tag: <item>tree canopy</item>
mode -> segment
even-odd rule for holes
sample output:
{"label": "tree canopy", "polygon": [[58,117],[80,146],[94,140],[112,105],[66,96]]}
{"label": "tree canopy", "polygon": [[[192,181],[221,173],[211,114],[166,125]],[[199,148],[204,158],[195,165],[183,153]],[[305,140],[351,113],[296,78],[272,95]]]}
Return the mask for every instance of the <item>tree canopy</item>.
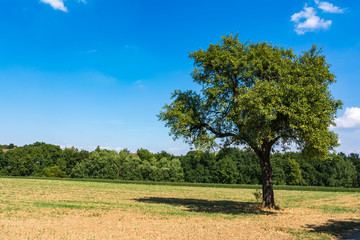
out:
{"label": "tree canopy", "polygon": [[330,65],[326,63],[322,50],[314,46],[308,51],[296,55],[292,49],[285,49],[265,42],[259,43],[241,43],[237,36],[228,35],[223,37],[219,44],[211,44],[207,50],[199,50],[189,54],[194,61],[193,80],[201,86],[200,94],[192,90],[186,91],[177,90],[172,94],[173,103],[165,105],[158,118],[164,122],[175,139],[181,138],[198,148],[205,147],[240,145],[245,145],[253,149],[259,158],[262,170],[263,192],[263,204],[270,207],[274,205],[274,200],[272,186],[272,171],[270,161],[270,153],[274,146],[279,145],[295,144],[299,149],[313,156],[327,156],[329,152],[338,142],[337,135],[328,128],[333,125],[337,110],[342,106],[341,101],[334,99],[329,90],[329,85],[335,82],[335,75],[329,71]]}

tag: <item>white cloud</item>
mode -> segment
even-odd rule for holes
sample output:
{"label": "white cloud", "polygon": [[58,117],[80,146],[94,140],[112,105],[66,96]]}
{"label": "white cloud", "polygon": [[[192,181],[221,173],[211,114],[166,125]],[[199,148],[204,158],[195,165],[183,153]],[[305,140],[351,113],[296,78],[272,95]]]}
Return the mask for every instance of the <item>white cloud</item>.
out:
{"label": "white cloud", "polygon": [[[103,146],[99,146],[100,149],[111,150],[118,151],[118,152],[126,148],[117,147]],[[96,148],[97,147],[93,148],[96,149]]]}
{"label": "white cloud", "polygon": [[65,7],[64,2],[63,0],[39,0],[42,2],[46,4],[48,4],[56,10],[60,10],[62,11],[67,12],[67,8]]}
{"label": "white cloud", "polygon": [[184,151],[184,149],[176,147],[170,147],[172,148],[168,148],[167,151],[174,154],[178,154]]}
{"label": "white cloud", "polygon": [[[64,0],[40,0],[40,2],[47,4],[48,4],[56,10],[60,10],[64,12],[67,12],[68,10],[66,6],[64,4]],[[86,0],[79,0],[76,2],[81,2],[85,4],[86,4]]]}
{"label": "white cloud", "polygon": [[333,13],[344,13],[345,9],[342,9],[336,6],[331,3],[327,2],[320,2],[319,0],[315,0],[315,2],[318,6],[318,8],[323,10],[324,12]]}
{"label": "white cloud", "polygon": [[342,117],[338,118],[335,121],[337,129],[338,128],[360,128],[360,108],[358,107],[349,107],[351,108],[346,108],[344,115]]}
{"label": "white cloud", "polygon": [[65,149],[65,148],[69,148],[74,147],[70,144],[65,144],[67,145],[60,145],[59,144],[60,148]]}
{"label": "white cloud", "polygon": [[295,22],[295,30],[298,35],[302,35],[306,33],[307,32],[313,32],[322,29],[326,30],[327,29],[331,26],[332,22],[331,20],[325,20],[316,15],[317,13],[314,9],[313,7],[309,7],[305,6],[303,10],[299,12],[292,15],[291,17],[291,21]]}

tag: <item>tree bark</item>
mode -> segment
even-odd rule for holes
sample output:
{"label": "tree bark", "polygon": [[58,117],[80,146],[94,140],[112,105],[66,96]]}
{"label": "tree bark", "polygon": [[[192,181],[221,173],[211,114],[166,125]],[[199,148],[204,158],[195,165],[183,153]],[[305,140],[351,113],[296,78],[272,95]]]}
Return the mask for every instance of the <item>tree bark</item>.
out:
{"label": "tree bark", "polygon": [[259,154],[262,174],[262,192],[263,194],[262,207],[273,208],[275,207],[274,195],[273,186],[273,180],[272,182],[273,173],[270,161],[270,151],[266,151]]}

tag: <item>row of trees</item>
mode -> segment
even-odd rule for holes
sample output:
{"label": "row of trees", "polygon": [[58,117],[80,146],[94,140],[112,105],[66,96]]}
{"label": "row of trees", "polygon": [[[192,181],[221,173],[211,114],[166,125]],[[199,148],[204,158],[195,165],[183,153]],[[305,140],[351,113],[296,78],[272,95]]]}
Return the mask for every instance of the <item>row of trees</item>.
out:
{"label": "row of trees", "polygon": [[39,142],[32,144],[19,147],[5,153],[0,151],[0,175],[16,176],[61,177],[86,178],[111,179],[138,180],[165,181],[183,181],[184,178],[180,160],[165,152],[152,154],[148,151],[143,149],[139,149],[137,154],[132,154],[126,149],[119,152],[106,150],[102,150],[98,147],[95,151],[91,152],[84,150],[79,151],[75,147],[62,149],[58,146]]}
{"label": "row of trees", "polygon": [[[272,155],[271,160],[274,174],[273,178],[274,184],[283,185],[331,186],[332,187],[338,186],[349,187],[360,187],[360,159],[358,154],[349,154],[348,156],[342,153],[331,155],[330,159],[324,160],[306,158],[301,153],[295,152],[288,152],[284,153],[276,153]],[[184,180],[188,182],[227,183],[250,184],[261,184],[261,171],[256,154],[250,150],[240,150],[236,148],[222,150],[215,155],[210,153],[189,152],[186,156],[182,157],[181,160],[184,171]]]}
{"label": "row of trees", "polygon": [[[110,179],[186,182],[218,183],[261,184],[261,171],[257,155],[251,150],[242,150],[235,148],[224,149],[215,154],[210,152],[190,151],[184,156],[177,157],[166,152],[156,153],[154,154],[144,149],[139,149],[135,155],[125,149],[119,152],[97,149],[92,152],[70,148],[62,149],[58,146],[38,142],[33,144],[15,148],[5,153],[0,150],[0,175],[17,176],[34,176],[57,177],[87,178]],[[285,153],[274,153],[271,158],[274,173],[273,184],[290,185],[328,186],[360,187],[360,158],[358,154],[346,155],[342,153],[334,154],[327,160],[312,159],[306,158],[299,152],[287,152]]]}

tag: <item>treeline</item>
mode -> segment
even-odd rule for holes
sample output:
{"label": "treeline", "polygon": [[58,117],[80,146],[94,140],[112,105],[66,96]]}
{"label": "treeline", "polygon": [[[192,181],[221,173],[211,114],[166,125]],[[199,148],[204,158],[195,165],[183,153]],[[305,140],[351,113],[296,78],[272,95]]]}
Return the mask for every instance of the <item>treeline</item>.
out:
{"label": "treeline", "polygon": [[[32,176],[110,179],[184,182],[250,184],[261,184],[261,174],[258,159],[254,152],[249,150],[240,150],[236,148],[224,149],[215,154],[210,152],[190,151],[184,156],[174,156],[164,151],[159,153],[152,153],[144,149],[139,149],[136,154],[132,153],[125,149],[119,152],[107,150],[102,150],[98,147],[95,151],[91,152],[74,148],[68,148],[62,149],[58,146],[38,142],[33,144],[20,147],[12,145],[13,149],[6,152],[0,151],[0,175],[11,176]],[[346,155],[342,153],[334,154],[327,160],[322,160],[306,158],[299,152],[288,152],[286,153],[274,153],[271,158],[274,175],[274,184],[286,185],[326,186],[341,187],[360,187],[360,158],[358,154],[352,154]],[[9,149],[7,145],[1,145],[0,147]]]}
{"label": "treeline", "polygon": [[[330,159],[326,160],[322,160],[306,158],[300,153],[296,152],[287,152],[285,153],[276,153],[272,154],[271,159],[273,170],[273,178],[274,184],[281,185],[325,186],[334,187],[360,187],[360,158],[358,154],[349,154],[348,156],[342,153],[332,155]],[[180,158],[184,172],[184,181],[189,182],[253,184],[261,184],[261,173],[259,161],[255,153],[250,150],[240,150],[236,148],[222,150],[215,155],[210,153],[189,152],[184,157]]]}

